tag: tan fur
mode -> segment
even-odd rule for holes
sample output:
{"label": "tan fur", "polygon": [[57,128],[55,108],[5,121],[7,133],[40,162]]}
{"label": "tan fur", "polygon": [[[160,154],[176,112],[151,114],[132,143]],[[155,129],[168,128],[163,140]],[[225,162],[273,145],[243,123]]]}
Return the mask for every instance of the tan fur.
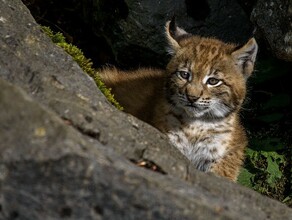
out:
{"label": "tan fur", "polygon": [[[247,144],[247,139],[243,128],[240,123],[239,112],[246,94],[246,80],[252,71],[257,47],[255,40],[251,39],[247,44],[239,48],[232,44],[227,44],[215,39],[203,38],[189,35],[182,29],[174,26],[174,30],[170,30],[171,22],[167,22],[166,33],[173,56],[165,70],[151,69],[139,69],[135,71],[120,71],[114,68],[106,68],[99,73],[106,85],[110,87],[116,98],[128,113],[132,114],[157,128],[168,136],[170,140],[199,170],[206,172],[212,172],[218,175],[223,176],[231,180],[236,181],[244,156],[244,149]],[[185,79],[185,73],[191,76]],[[215,87],[213,84],[219,80]]]}

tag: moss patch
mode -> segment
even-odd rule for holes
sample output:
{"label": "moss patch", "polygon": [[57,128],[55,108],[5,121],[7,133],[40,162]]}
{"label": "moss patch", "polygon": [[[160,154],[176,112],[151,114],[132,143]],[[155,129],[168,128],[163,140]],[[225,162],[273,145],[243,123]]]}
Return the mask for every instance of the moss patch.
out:
{"label": "moss patch", "polygon": [[91,60],[85,57],[83,53],[79,48],[74,45],[67,43],[62,33],[58,32],[59,33],[55,33],[48,27],[42,26],[42,31],[43,29],[44,33],[48,35],[54,43],[64,49],[78,64],[83,70],[86,73],[91,77],[93,78],[96,84],[101,91],[112,104],[120,110],[123,110],[123,107],[114,99],[114,95],[111,92],[110,88],[106,88],[105,84],[102,81],[98,73],[92,66],[93,64]]}

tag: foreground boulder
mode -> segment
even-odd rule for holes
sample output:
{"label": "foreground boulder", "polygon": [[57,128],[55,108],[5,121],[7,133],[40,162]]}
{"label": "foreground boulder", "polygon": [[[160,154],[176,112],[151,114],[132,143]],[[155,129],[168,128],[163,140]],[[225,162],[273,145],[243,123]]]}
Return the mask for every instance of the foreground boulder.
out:
{"label": "foreground boulder", "polygon": [[[0,9],[0,178],[0,219],[60,219],[64,218],[81,219],[138,219],[142,217],[152,219],[286,219],[292,218],[292,211],[283,204],[260,195],[246,188],[214,176],[196,171],[182,155],[168,143],[164,136],[150,126],[113,108],[96,87],[94,83],[64,51],[52,44],[42,32],[20,0],[7,1],[1,0]],[[160,169],[158,173],[137,166],[132,162],[149,161]]]}

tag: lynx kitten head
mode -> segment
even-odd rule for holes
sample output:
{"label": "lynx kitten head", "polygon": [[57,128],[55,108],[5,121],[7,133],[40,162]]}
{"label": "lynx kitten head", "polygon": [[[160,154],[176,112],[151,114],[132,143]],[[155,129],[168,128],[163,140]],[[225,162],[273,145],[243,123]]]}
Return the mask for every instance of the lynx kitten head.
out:
{"label": "lynx kitten head", "polygon": [[246,44],[240,47],[233,44],[228,44],[218,40],[210,38],[205,38],[191,35],[177,26],[173,20],[166,23],[166,34],[172,56],[172,58],[167,66],[167,70],[169,79],[166,88],[168,99],[177,109],[192,118],[197,118],[205,120],[224,118],[233,112],[239,110],[246,94],[246,80],[252,73],[257,52],[258,47],[254,38],[250,39]]}

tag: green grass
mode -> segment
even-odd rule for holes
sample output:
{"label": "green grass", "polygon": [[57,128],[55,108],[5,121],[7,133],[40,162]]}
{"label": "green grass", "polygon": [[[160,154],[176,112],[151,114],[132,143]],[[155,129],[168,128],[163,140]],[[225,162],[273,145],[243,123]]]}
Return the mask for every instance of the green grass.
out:
{"label": "green grass", "polygon": [[79,48],[74,45],[67,43],[65,38],[62,33],[59,32],[55,33],[48,27],[42,26],[42,30],[48,35],[55,44],[62,48],[75,60],[85,73],[86,73],[91,77],[93,78],[96,84],[101,91],[106,97],[114,106],[120,110],[123,110],[122,106],[114,99],[114,95],[111,92],[110,88],[106,88],[105,84],[102,81],[98,73],[92,66],[93,64],[91,60],[85,57],[83,53]]}

